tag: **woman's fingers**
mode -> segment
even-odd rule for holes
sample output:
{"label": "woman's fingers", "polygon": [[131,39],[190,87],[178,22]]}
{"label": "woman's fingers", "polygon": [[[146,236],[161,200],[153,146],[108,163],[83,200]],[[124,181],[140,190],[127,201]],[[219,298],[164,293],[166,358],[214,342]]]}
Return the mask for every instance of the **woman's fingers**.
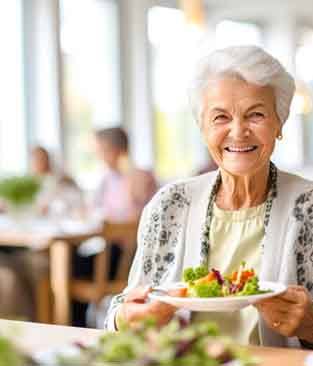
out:
{"label": "woman's fingers", "polygon": [[179,289],[174,289],[168,290],[168,295],[175,297],[185,297],[187,294],[187,288],[177,288]]}
{"label": "woman's fingers", "polygon": [[275,297],[261,301],[256,304],[255,305],[264,319],[268,326],[277,332],[285,336],[300,336],[301,330],[304,326],[305,318],[308,313],[311,302],[311,299],[306,289],[300,286],[289,286],[285,293]]}
{"label": "woman's fingers", "polygon": [[126,318],[130,324],[133,324],[149,318],[152,318],[156,320],[158,324],[164,324],[168,322],[172,318],[174,314],[177,309],[170,305],[160,302],[153,301],[155,302],[141,304],[135,303],[124,303],[124,313]]}
{"label": "woman's fingers", "polygon": [[289,310],[290,306],[291,303],[287,301],[282,298],[277,296],[272,298],[263,300],[258,302],[254,304],[257,309],[260,310],[264,310],[268,309],[272,310],[274,309],[278,309],[279,311],[286,312]]}
{"label": "woman's fingers", "polygon": [[137,302],[142,303],[147,299],[148,295],[151,291],[151,287],[149,286],[140,286],[128,292],[128,293],[125,297],[124,302],[128,303],[129,302]]}
{"label": "woman's fingers", "polygon": [[278,308],[274,307],[264,307],[262,308],[257,308],[260,312],[268,327],[277,332],[285,336],[291,335],[296,330],[298,322],[297,318],[292,311],[293,310],[287,311],[286,310],[282,311]]}
{"label": "woman's fingers", "polygon": [[291,303],[302,303],[306,301],[307,297],[306,290],[304,287],[300,286],[290,286],[284,293],[278,296],[278,298],[282,299]]}
{"label": "woman's fingers", "polygon": [[[145,319],[154,318],[159,325],[165,324],[172,318],[174,314],[177,309],[173,306],[162,302],[155,301],[147,302],[148,295],[151,291],[151,287],[147,286],[142,286],[134,289],[128,292],[125,298],[120,310],[120,314],[126,323],[130,324],[132,326],[137,324]],[[171,291],[171,296],[182,296],[183,291],[180,288],[179,290]]]}

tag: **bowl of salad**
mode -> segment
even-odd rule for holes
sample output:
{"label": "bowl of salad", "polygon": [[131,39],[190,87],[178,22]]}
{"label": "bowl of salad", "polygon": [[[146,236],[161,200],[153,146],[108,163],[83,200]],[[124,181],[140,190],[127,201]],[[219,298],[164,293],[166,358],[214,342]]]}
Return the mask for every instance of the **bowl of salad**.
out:
{"label": "bowl of salad", "polygon": [[[186,268],[183,273],[183,281],[155,288],[149,295],[150,300],[162,301],[180,308],[184,308],[194,311],[212,312],[229,311],[236,311],[264,299],[279,295],[286,290],[286,286],[280,283],[264,281],[260,281],[254,270],[246,267],[244,261],[238,269],[230,274],[223,274],[218,270],[214,268],[210,270],[202,266],[191,268]],[[171,296],[171,290],[179,289],[179,295]]]}
{"label": "bowl of salad", "polygon": [[74,345],[71,351],[56,352],[48,357],[43,354],[36,359],[39,365],[61,366],[184,366],[243,366],[254,365],[256,360],[251,357],[244,348],[237,346],[228,338],[221,336],[215,324],[210,322],[203,322],[199,324],[187,324],[181,319],[177,318],[161,328],[157,327],[154,321],[150,320],[139,324],[135,329],[124,326],[119,332],[107,333],[103,334],[96,343],[90,346]]}

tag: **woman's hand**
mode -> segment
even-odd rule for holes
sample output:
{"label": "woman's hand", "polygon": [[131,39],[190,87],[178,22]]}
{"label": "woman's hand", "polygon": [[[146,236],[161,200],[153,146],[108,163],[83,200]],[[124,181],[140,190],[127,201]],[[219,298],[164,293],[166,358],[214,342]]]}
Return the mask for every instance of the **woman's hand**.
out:
{"label": "woman's hand", "polygon": [[[156,320],[157,324],[161,326],[167,324],[172,318],[177,309],[176,307],[167,304],[162,302],[155,301],[147,303],[146,302],[148,295],[151,290],[151,287],[137,287],[129,292],[126,296],[123,303],[118,310],[116,317],[117,323],[122,321],[132,327],[142,321],[146,319],[153,318]],[[173,296],[180,296],[180,290],[171,290],[170,294]]]}
{"label": "woman's hand", "polygon": [[290,337],[295,336],[309,342],[313,342],[313,309],[311,296],[305,288],[301,286],[289,286],[287,290],[283,294],[259,302],[255,305],[265,321],[270,328],[284,336]]}

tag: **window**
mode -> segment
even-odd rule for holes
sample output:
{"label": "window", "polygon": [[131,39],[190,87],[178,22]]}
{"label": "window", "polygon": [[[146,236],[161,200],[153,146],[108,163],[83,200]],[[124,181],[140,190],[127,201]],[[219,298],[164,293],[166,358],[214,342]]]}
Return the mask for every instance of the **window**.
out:
{"label": "window", "polygon": [[162,7],[152,7],[148,15],[148,34],[150,43],[152,75],[153,103],[156,161],[156,172],[161,179],[166,180],[191,174],[197,170],[201,164],[201,160],[205,152],[205,148],[201,141],[200,133],[196,123],[192,118],[187,97],[187,87],[194,61],[195,49],[199,40],[203,34],[201,30],[188,24],[181,10]]}
{"label": "window", "polygon": [[297,89],[293,103],[295,111],[300,118],[299,124],[302,122],[303,134],[304,155],[305,159],[304,163],[309,164],[313,162],[313,148],[312,144],[313,132],[313,71],[311,62],[313,55],[313,29],[310,28],[300,29],[299,35],[300,34],[297,51],[295,56],[297,83]]}
{"label": "window", "polygon": [[148,21],[149,40],[151,45],[152,78],[154,118],[155,124],[156,168],[158,174],[162,179],[167,180],[175,177],[193,174],[204,166],[208,156],[197,126],[191,115],[187,95],[187,91],[191,72],[198,54],[202,52],[204,45],[213,49],[238,44],[262,44],[262,31],[256,24],[225,20],[219,23],[209,39],[207,30],[187,23],[183,11],[164,7],[152,7],[149,12]]}
{"label": "window", "polygon": [[0,1],[0,42],[1,46],[0,91],[0,98],[1,102],[0,109],[0,174],[10,174],[20,172],[26,168],[26,134],[24,114],[24,96],[23,73],[23,66],[22,29],[22,13],[20,0]]}
{"label": "window", "polygon": [[81,185],[89,189],[88,184],[94,182],[92,176],[96,171],[96,162],[91,147],[91,137],[93,128],[109,127],[121,124],[120,80],[119,63],[118,5],[116,1],[110,0],[61,0],[61,46],[63,70],[64,105],[64,115],[65,145],[68,168]]}
{"label": "window", "polygon": [[217,24],[216,31],[216,38],[215,42],[217,48],[222,48],[230,46],[249,44],[249,45],[253,44],[258,46],[262,46],[262,32],[260,28],[255,24],[249,22],[245,22],[226,20],[224,20]]}

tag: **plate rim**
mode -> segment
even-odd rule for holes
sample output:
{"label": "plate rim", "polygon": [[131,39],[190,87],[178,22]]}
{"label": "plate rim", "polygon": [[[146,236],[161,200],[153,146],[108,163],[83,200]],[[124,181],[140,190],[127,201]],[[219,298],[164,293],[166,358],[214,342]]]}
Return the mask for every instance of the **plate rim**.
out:
{"label": "plate rim", "polygon": [[[281,288],[274,292],[260,294],[241,296],[216,297],[201,298],[195,297],[180,297],[164,295],[162,297],[152,293],[148,293],[148,297],[152,300],[163,301],[161,300],[171,299],[179,303],[189,303],[190,305],[193,303],[203,303],[201,304],[210,303],[237,303],[246,301],[251,302],[251,301],[255,302],[259,299],[263,299],[277,296],[281,294],[286,291],[287,285],[280,282],[268,281],[260,281],[260,284],[272,284],[279,285]],[[175,282],[164,286],[158,286],[153,288],[156,290],[165,290],[179,288],[178,284],[182,286],[183,282]],[[173,287],[176,283],[177,287]]]}

